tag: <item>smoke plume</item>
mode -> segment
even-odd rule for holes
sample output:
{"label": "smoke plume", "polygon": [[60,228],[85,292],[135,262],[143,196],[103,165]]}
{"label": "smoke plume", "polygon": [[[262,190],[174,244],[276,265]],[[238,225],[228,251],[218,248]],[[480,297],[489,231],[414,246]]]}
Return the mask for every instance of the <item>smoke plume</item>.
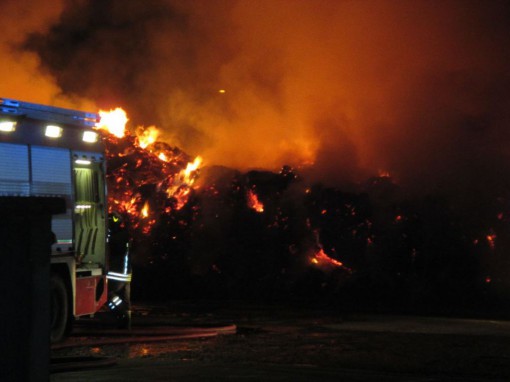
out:
{"label": "smoke plume", "polygon": [[5,31],[1,38],[2,72],[8,74],[0,86],[2,96],[57,103],[63,95],[68,99],[88,99],[98,107],[125,106],[134,125],[156,125],[165,131],[164,139],[190,153],[203,155],[208,164],[224,165],[240,169],[257,168],[275,169],[287,164],[301,168],[312,167],[315,178],[332,183],[360,181],[381,170],[388,171],[397,180],[416,189],[481,192],[507,188],[509,176],[509,87],[510,6],[505,1],[406,1],[260,0],[185,1],[169,0],[62,0],[49,7],[45,1],[8,1],[1,16]]}
{"label": "smoke plume", "polygon": [[81,95],[64,94],[58,83],[58,77],[53,74],[45,62],[41,61],[41,57],[37,52],[33,52],[24,47],[24,43],[28,35],[36,33],[43,35],[49,32],[50,27],[58,22],[58,18],[65,6],[64,0],[53,1],[49,4],[41,1],[37,2],[25,0],[3,0],[1,5],[0,22],[2,26],[2,32],[0,36],[0,71],[2,75],[0,82],[0,97],[11,98],[46,104],[56,104],[65,107],[91,108],[95,103],[85,101]]}

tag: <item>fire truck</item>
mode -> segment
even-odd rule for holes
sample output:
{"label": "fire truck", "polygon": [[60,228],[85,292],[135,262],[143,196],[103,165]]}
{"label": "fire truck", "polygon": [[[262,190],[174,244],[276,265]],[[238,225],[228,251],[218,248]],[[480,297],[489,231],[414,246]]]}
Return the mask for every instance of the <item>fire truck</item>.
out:
{"label": "fire truck", "polygon": [[66,212],[52,217],[53,242],[50,255],[51,334],[51,342],[60,341],[70,329],[73,319],[93,315],[107,303],[112,309],[123,302],[118,296],[108,296],[108,278],[121,282],[131,281],[126,266],[124,271],[108,273],[109,253],[107,245],[108,235],[108,218],[105,175],[105,153],[100,137],[94,127],[99,119],[98,114],[24,102],[0,97],[0,196],[19,197],[59,197],[65,200]]}

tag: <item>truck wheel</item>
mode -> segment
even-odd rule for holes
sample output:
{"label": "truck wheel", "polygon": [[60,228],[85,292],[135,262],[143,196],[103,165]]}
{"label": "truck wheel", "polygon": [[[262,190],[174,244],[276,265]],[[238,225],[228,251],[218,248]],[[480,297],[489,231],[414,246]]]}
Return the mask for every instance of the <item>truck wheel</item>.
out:
{"label": "truck wheel", "polygon": [[58,275],[55,274],[51,276],[50,285],[50,296],[51,300],[50,305],[50,335],[51,343],[55,343],[61,341],[67,332],[69,320],[69,314],[68,293],[63,279]]}

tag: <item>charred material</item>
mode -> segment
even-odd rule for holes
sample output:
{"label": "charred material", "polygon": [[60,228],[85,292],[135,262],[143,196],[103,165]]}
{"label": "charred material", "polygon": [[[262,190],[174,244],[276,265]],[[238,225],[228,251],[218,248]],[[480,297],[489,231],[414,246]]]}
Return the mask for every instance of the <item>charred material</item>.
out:
{"label": "charred material", "polygon": [[508,299],[502,274],[509,264],[503,253],[510,213],[504,211],[505,199],[499,198],[482,214],[470,211],[439,195],[415,196],[406,193],[387,175],[374,177],[348,191],[320,184],[309,184],[292,167],[284,166],[280,172],[256,171],[243,172],[221,167],[193,168],[195,184],[189,180],[191,157],[176,148],[158,142],[144,149],[136,145],[136,138],[128,135],[121,139],[108,137],[109,149],[108,179],[110,188],[110,210],[124,215],[134,241],[134,261],[133,298],[138,299],[224,298],[269,301],[288,300],[326,303],[344,307],[411,312],[424,312],[496,307],[501,298]]}

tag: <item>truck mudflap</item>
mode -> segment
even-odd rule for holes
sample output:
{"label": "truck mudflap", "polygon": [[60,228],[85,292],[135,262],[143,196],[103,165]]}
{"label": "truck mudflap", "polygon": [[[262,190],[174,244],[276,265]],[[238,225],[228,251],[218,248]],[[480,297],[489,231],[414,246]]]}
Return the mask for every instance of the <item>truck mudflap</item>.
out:
{"label": "truck mudflap", "polygon": [[98,311],[107,301],[107,296],[106,277],[103,275],[99,275],[95,276],[76,277],[76,294],[80,296],[80,299],[76,299],[75,312],[76,317],[87,315],[92,315]]}

